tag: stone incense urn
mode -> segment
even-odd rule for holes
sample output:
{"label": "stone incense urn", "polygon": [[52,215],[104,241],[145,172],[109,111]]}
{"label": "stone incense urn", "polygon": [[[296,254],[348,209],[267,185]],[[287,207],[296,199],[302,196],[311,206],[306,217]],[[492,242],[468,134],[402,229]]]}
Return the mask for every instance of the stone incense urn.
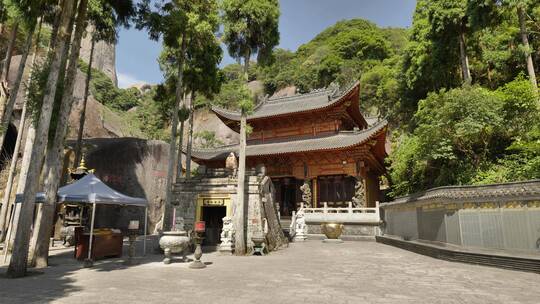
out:
{"label": "stone incense urn", "polygon": [[164,264],[170,264],[171,260],[172,254],[182,253],[183,259],[185,262],[185,252],[190,243],[190,239],[186,231],[166,231],[168,232],[163,232],[163,236],[160,238],[159,243],[160,247],[164,250],[165,257],[163,261]]}
{"label": "stone incense urn", "polygon": [[321,225],[321,229],[327,238],[327,239],[323,240],[323,242],[330,242],[339,243],[343,242],[340,238],[341,235],[343,231],[344,225],[340,223],[324,223],[322,224]]}

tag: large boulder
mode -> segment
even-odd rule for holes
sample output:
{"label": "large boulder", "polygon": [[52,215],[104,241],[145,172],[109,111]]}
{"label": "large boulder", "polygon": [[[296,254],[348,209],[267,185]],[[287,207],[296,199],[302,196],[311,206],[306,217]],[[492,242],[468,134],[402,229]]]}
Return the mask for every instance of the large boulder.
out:
{"label": "large boulder", "polygon": [[[228,144],[237,143],[239,140],[239,135],[224,124],[214,113],[207,109],[200,109],[202,110],[195,111],[193,119],[194,119],[194,131],[193,129],[194,136],[199,132],[203,131],[207,131],[214,132],[216,139],[220,141],[224,144]],[[185,137],[188,133],[187,127],[185,131]],[[196,144],[198,139],[194,138]]]}
{"label": "large boulder", "polygon": [[[146,198],[149,202],[148,215],[149,232],[153,232],[157,223],[161,220],[165,198],[165,190],[167,171],[169,144],[159,141],[134,138],[95,138],[85,140],[86,154],[85,153],[86,166],[91,169],[95,169],[95,175],[112,188],[129,196]],[[130,219],[138,218],[144,221],[143,210],[113,209],[108,209],[99,214],[99,226],[125,228]],[[68,151],[67,159],[73,159],[72,151]],[[69,141],[69,146],[73,147],[75,142]],[[68,163],[64,166],[73,166]]]}

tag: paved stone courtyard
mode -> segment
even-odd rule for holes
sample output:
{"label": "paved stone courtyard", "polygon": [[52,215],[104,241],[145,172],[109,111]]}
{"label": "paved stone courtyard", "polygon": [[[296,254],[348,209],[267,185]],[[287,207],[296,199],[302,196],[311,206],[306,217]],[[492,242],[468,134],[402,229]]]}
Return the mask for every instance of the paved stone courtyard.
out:
{"label": "paved stone courtyard", "polygon": [[189,269],[185,263],[162,264],[160,255],[148,255],[135,266],[124,266],[121,260],[102,260],[91,269],[84,269],[81,264],[72,259],[69,252],[57,253],[51,260],[53,266],[26,278],[12,280],[4,278],[5,267],[0,267],[0,303],[306,303],[508,303],[540,303],[540,275],[501,269],[442,261],[374,242],[348,242],[341,244],[324,244],[319,241],[310,241],[303,243],[294,243],[288,248],[264,257],[231,257],[210,253],[202,256],[208,267],[202,270]]}

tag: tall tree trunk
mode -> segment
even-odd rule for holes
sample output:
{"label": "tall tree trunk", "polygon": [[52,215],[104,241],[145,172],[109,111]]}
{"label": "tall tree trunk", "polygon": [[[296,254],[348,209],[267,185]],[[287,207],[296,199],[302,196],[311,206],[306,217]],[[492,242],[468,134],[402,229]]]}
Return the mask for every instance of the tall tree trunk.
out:
{"label": "tall tree trunk", "polygon": [[36,223],[31,240],[30,251],[32,255],[31,264],[39,268],[48,267],[49,240],[53,225],[56,197],[60,182],[61,166],[64,145],[70,114],[74,100],[73,95],[76,79],[76,75],[81,44],[83,34],[86,28],[86,16],[88,0],[80,0],[77,16],[76,26],[69,59],[69,65],[66,73],[64,90],[60,107],[60,111],[53,143],[47,154],[44,168],[45,178],[44,188],[46,192],[46,203],[39,204],[36,219]]}
{"label": "tall tree trunk", "polygon": [[176,172],[177,174],[176,178],[178,179],[182,177],[183,175],[182,171],[183,169],[182,165],[183,151],[183,137],[185,122],[186,121],[182,120],[180,122],[179,134],[179,138],[177,156],[178,159],[177,170]]}
{"label": "tall tree trunk", "polygon": [[[0,120],[0,147],[3,147],[4,142],[6,133],[10,122],[14,106],[17,98],[17,94],[19,90],[22,80],[27,61],[28,56],[31,51],[32,43],[34,32],[34,28],[31,28],[28,33],[25,44],[21,59],[19,63],[17,74],[15,81],[10,89],[10,92],[7,104],[6,104]],[[41,27],[41,17],[38,25]]]}
{"label": "tall tree trunk", "polygon": [[82,108],[80,113],[79,124],[75,153],[75,166],[78,166],[82,158],[82,144],[83,136],[85,121],[86,111],[89,94],[90,83],[92,76],[92,69],[93,59],[96,41],[97,40],[92,36],[90,54],[88,65],[88,69],[86,75],[84,96]]}
{"label": "tall tree trunk", "polygon": [[526,27],[525,13],[523,7],[518,4],[517,8],[517,12],[519,20],[520,28],[520,33],[522,41],[526,54],[525,53],[527,68],[528,72],[530,81],[535,91],[538,91],[538,86],[532,57],[532,53],[529,42],[528,37],[528,33]]}
{"label": "tall tree trunk", "polygon": [[177,166],[176,148],[177,140],[178,113],[183,94],[183,84],[184,68],[186,44],[185,34],[183,34],[180,52],[178,58],[178,71],[175,96],[175,101],[172,115],[171,132],[168,166],[166,185],[166,201],[164,211],[164,215],[162,220],[163,226],[163,230],[170,230],[172,222],[172,185],[173,183],[175,166]]}
{"label": "tall tree trunk", "polygon": [[[186,118],[183,117],[185,111],[186,105],[187,96],[184,92],[180,107],[179,114],[179,124],[180,122],[178,137],[177,163],[176,170],[176,180],[177,180],[183,176],[183,168],[182,164],[183,154],[184,132],[185,128],[185,124]],[[182,116],[180,116],[180,112],[182,112]]]}
{"label": "tall tree trunk", "polygon": [[188,130],[188,134],[186,152],[186,179],[190,179],[191,177],[191,168],[192,152],[193,130],[193,122],[194,108],[195,96],[195,92],[193,91],[190,98],[190,102],[188,106],[189,111]]}
{"label": "tall tree trunk", "polygon": [[[58,39],[57,39],[60,26],[61,19],[62,13],[62,8],[66,0],[60,0],[56,6],[54,12],[54,18],[52,26],[51,34],[48,47],[49,50],[54,49],[56,45]],[[51,55],[50,53],[47,54]]]}
{"label": "tall tree trunk", "polygon": [[[13,185],[13,181],[16,173],[16,167],[18,160],[18,156],[23,133],[24,133],[26,118],[26,113],[27,107],[25,102],[23,106],[20,123],[19,124],[17,137],[13,156],[11,162],[7,181],[4,192],[4,196],[2,202],[2,206],[0,212],[0,243],[5,239],[5,233],[8,224],[6,221],[9,208],[9,201]],[[31,61],[30,73],[27,79],[30,79],[36,62],[37,54],[39,47],[39,42],[41,34],[42,18],[40,18],[38,30],[34,50]],[[5,132],[3,132],[1,136],[1,142],[0,147],[2,147],[5,136]],[[21,81],[17,81],[20,83],[15,86],[17,91]],[[28,94],[28,88],[26,91],[26,97]],[[27,58],[23,58],[25,62]],[[21,78],[22,80],[22,73]]]}
{"label": "tall tree trunk", "polygon": [[[237,199],[234,218],[235,220],[236,233],[235,242],[235,255],[244,255],[246,252],[246,229],[245,210],[246,206],[245,199],[245,185],[246,163],[246,140],[247,114],[244,108],[241,111],[240,132],[239,155]],[[245,57],[244,73],[246,85],[248,81],[248,76],[250,53],[248,52]]]}
{"label": "tall tree trunk", "polygon": [[460,54],[462,73],[464,83],[471,84],[472,80],[470,70],[469,61],[466,49],[466,44],[464,31],[461,31],[459,35],[459,40]]}
{"label": "tall tree trunk", "polygon": [[12,30],[10,34],[9,44],[8,45],[2,67],[2,71],[1,80],[3,81],[7,81],[8,79],[10,66],[14,48],[15,47],[18,30],[19,24],[18,22],[17,22],[13,24]]}
{"label": "tall tree trunk", "polygon": [[[9,226],[8,215],[10,208],[11,204],[10,199],[12,193],[13,187],[13,182],[16,174],[16,170],[19,154],[20,147],[24,131],[26,120],[27,110],[27,106],[28,105],[24,104],[21,115],[21,120],[19,124],[19,132],[18,132],[13,156],[11,161],[8,175],[8,179],[6,185],[2,202],[2,208],[0,214],[0,229],[2,229],[0,232],[0,242],[4,241],[6,237],[7,231]],[[10,242],[6,242],[7,245]]]}
{"label": "tall tree trunk", "polygon": [[[27,87],[25,97],[24,104],[22,112],[21,121],[19,125],[20,130],[26,130],[26,141],[22,155],[23,155],[17,186],[17,193],[24,193],[24,182],[27,176],[30,163],[30,157],[31,151],[35,138],[35,125],[31,118],[33,117],[28,113],[29,95],[29,87]],[[32,67],[28,79],[32,80],[32,75],[36,68],[36,62],[39,49],[39,42],[41,33],[39,30],[34,51],[32,58]],[[6,184],[6,191],[11,192],[13,187],[13,180],[16,174],[16,160],[18,160],[18,154],[16,154],[17,158],[14,158],[15,164],[10,167],[9,176],[12,180]],[[19,204],[16,204],[12,214],[13,222],[11,227],[15,227],[20,213],[20,209],[15,207]],[[22,142],[23,132],[19,131],[16,144],[20,145]],[[11,193],[5,193],[4,202],[8,203]],[[8,247],[12,244],[13,236],[5,242]],[[48,54],[52,53],[51,48],[51,44],[50,42],[47,52]],[[9,231],[9,227],[6,227],[6,231]],[[5,224],[9,226],[9,221]],[[17,147],[15,151],[20,150]]]}
{"label": "tall tree trunk", "polygon": [[62,56],[65,52],[65,48],[69,46],[69,39],[70,35],[69,30],[71,19],[74,12],[75,1],[65,1],[62,11],[62,19],[55,51],[51,63],[38,123],[36,128],[35,139],[31,152],[27,178],[24,182],[24,187],[23,198],[19,208],[20,212],[15,231],[12,257],[6,274],[11,277],[21,277],[26,274],[30,235],[30,231],[32,223],[35,197],[39,181],[39,177],[44,153],[47,145],[49,128],[51,119],[55,95],[59,78]]}

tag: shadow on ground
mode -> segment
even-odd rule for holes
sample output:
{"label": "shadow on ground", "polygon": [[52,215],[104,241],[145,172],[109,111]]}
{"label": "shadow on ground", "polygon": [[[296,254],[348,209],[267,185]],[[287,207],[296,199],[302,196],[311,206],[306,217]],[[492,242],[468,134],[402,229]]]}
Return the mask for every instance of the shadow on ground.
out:
{"label": "shadow on ground", "polygon": [[[0,303],[48,303],[69,296],[69,294],[81,291],[82,287],[76,285],[76,281],[73,277],[75,273],[85,271],[104,272],[121,271],[136,266],[152,263],[161,262],[164,256],[156,251],[154,246],[157,242],[157,236],[149,236],[147,242],[146,255],[142,257],[143,251],[143,243],[141,239],[137,240],[136,245],[136,253],[133,264],[127,263],[129,243],[124,240],[123,255],[121,258],[112,258],[97,260],[91,268],[84,268],[84,263],[75,259],[73,255],[73,247],[65,248],[51,248],[51,255],[49,259],[49,267],[41,269],[30,268],[26,277],[14,279],[6,277],[7,265],[0,266]],[[174,262],[178,261],[176,258]]]}

